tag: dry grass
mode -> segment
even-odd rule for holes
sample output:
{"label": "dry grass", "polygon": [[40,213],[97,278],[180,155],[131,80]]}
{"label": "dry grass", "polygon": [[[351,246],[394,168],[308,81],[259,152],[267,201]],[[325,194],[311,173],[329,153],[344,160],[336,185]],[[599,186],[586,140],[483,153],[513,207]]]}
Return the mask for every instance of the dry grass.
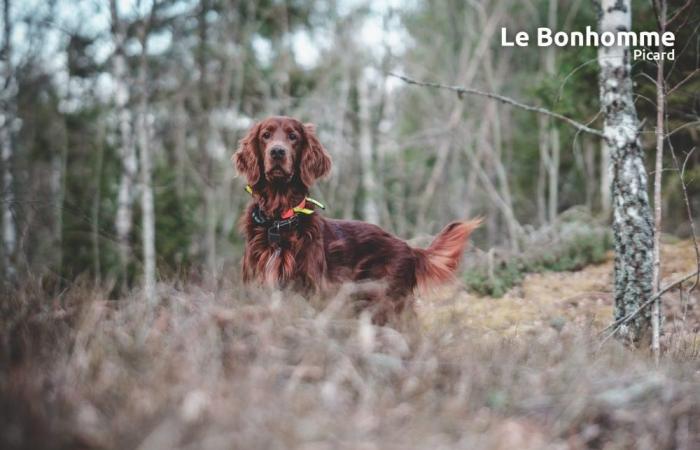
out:
{"label": "dry grass", "polygon": [[[548,272],[528,274],[519,285],[509,290],[504,296],[497,298],[482,296],[464,291],[457,293],[449,292],[419,303],[420,315],[427,327],[439,326],[446,321],[460,321],[482,334],[492,333],[512,337],[517,337],[544,326],[601,329],[609,324],[613,313],[612,273],[613,269],[613,252],[608,252],[606,261],[601,264],[591,265],[582,270],[571,272]],[[690,298],[679,299],[678,290],[664,296],[664,312],[666,317],[664,343],[669,348],[680,340],[694,339],[700,331],[700,303],[696,295]],[[695,252],[691,241],[666,241],[662,247],[662,285],[669,283],[692,271],[696,265]],[[700,341],[694,351],[700,353]]]}
{"label": "dry grass", "polygon": [[[372,326],[367,317],[350,316],[341,296],[314,305],[293,294],[240,290],[233,284],[214,290],[192,285],[180,290],[165,284],[160,286],[161,304],[145,305],[137,295],[109,301],[102,292],[75,286],[57,297],[48,297],[32,282],[3,299],[0,362],[0,448],[180,448],[203,449],[235,448],[384,449],[433,448],[545,449],[550,448],[697,448],[700,444],[700,360],[695,343],[682,339],[657,369],[648,357],[611,341],[599,349],[597,312],[587,317],[589,301],[580,301],[573,311],[564,291],[546,300],[552,310],[536,309],[529,315],[495,305],[493,317],[480,302],[510,302],[509,298],[474,300],[460,293],[443,300],[423,300],[416,321],[389,328]],[[522,286],[523,298],[545,295],[528,281]],[[465,319],[472,312],[490,323],[489,329]],[[459,302],[460,314],[449,314],[439,308],[456,308]],[[563,322],[552,322],[549,315],[564,317]],[[507,331],[520,322],[520,332]]]}

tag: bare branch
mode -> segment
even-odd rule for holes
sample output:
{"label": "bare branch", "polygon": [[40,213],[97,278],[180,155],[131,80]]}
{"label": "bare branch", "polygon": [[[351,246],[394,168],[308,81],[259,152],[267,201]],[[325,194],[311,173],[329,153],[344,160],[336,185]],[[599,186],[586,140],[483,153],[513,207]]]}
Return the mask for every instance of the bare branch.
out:
{"label": "bare branch", "polygon": [[470,94],[477,95],[489,98],[529,111],[546,115],[566,122],[578,130],[592,134],[599,137],[604,137],[602,131],[587,126],[570,118],[555,112],[539,107],[528,105],[502,95],[483,91],[472,88],[445,85],[437,83],[420,81],[401,75],[393,73],[388,74],[409,84],[426,87],[450,90],[456,92],[461,99],[463,94]]}
{"label": "bare branch", "polygon": [[696,74],[700,73],[700,69],[695,69],[682,80],[675,85],[675,86],[668,91],[667,95],[669,95],[686,83],[688,81],[693,78]]}
{"label": "bare branch", "polygon": [[[680,165],[671,139],[668,139],[669,148],[670,148],[675,167],[679,177],[686,209],[686,213],[688,218],[691,230],[691,236],[693,241],[696,258],[696,263],[699,270],[700,270],[700,249],[698,242],[695,223],[685,181],[685,171],[688,160],[694,151],[695,147],[689,151],[682,165]],[[695,290],[700,281],[700,272],[696,277],[694,284],[688,291],[689,293]],[[666,123],[668,123],[668,113],[666,113]]]}
{"label": "bare branch", "polygon": [[699,270],[694,271],[667,285],[656,294],[651,297],[641,305],[637,309],[611,324],[600,332],[599,335],[601,335],[612,328],[612,332],[605,336],[605,337],[601,343],[601,345],[618,330],[620,326],[631,320],[657,299],[678,285],[696,276],[700,273],[700,268]]}
{"label": "bare branch", "polygon": [[684,5],[677,10],[674,14],[666,23],[667,25],[672,23],[673,22],[683,13],[686,8],[692,4],[694,0],[688,0]]}
{"label": "bare branch", "polygon": [[698,121],[689,122],[679,126],[667,133],[666,137],[668,138],[677,132],[690,126],[693,126],[700,125],[700,120],[696,120]]}

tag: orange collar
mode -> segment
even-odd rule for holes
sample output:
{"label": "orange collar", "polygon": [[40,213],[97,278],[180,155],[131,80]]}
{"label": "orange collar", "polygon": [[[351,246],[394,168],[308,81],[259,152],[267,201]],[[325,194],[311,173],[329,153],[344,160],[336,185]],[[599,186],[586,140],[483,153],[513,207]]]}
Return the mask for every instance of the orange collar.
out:
{"label": "orange collar", "polygon": [[280,215],[281,219],[288,219],[295,215],[295,212],[301,209],[305,209],[306,203],[306,199],[304,198],[299,204],[294,207],[287,210]]}
{"label": "orange collar", "polygon": [[[289,219],[296,214],[310,215],[314,213],[313,209],[306,208],[307,202],[315,206],[325,210],[325,205],[318,201],[310,197],[305,197],[299,204],[285,211],[281,216],[282,221],[283,220]],[[246,185],[244,190],[252,196],[254,191],[250,185]]]}

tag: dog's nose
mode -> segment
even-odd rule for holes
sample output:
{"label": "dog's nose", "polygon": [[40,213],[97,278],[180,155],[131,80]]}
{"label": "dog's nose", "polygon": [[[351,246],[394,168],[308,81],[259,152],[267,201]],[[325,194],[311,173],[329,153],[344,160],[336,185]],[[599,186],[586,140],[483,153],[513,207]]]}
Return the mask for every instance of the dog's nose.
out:
{"label": "dog's nose", "polygon": [[285,149],[281,147],[274,147],[270,150],[270,154],[273,160],[279,160],[283,159],[286,153]]}

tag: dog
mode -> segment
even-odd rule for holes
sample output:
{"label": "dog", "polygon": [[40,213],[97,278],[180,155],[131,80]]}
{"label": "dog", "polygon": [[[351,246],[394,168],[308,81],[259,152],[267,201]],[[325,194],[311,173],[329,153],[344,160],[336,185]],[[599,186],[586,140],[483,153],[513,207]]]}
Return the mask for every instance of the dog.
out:
{"label": "dog", "polygon": [[254,282],[279,287],[287,287],[307,293],[319,293],[347,282],[376,282],[361,295],[362,304],[373,309],[373,322],[381,324],[401,313],[412,302],[414,290],[427,288],[453,279],[470,235],[480,225],[480,219],[448,224],[426,249],[414,248],[376,225],[354,220],[339,220],[326,218],[318,213],[321,203],[308,197],[312,184],[329,174],[332,164],[330,156],[318,139],[313,124],[305,124],[293,118],[274,115],[255,124],[241,141],[232,159],[237,170],[248,182],[246,189],[253,198],[241,220],[241,227],[246,239],[242,268],[244,283]]}

